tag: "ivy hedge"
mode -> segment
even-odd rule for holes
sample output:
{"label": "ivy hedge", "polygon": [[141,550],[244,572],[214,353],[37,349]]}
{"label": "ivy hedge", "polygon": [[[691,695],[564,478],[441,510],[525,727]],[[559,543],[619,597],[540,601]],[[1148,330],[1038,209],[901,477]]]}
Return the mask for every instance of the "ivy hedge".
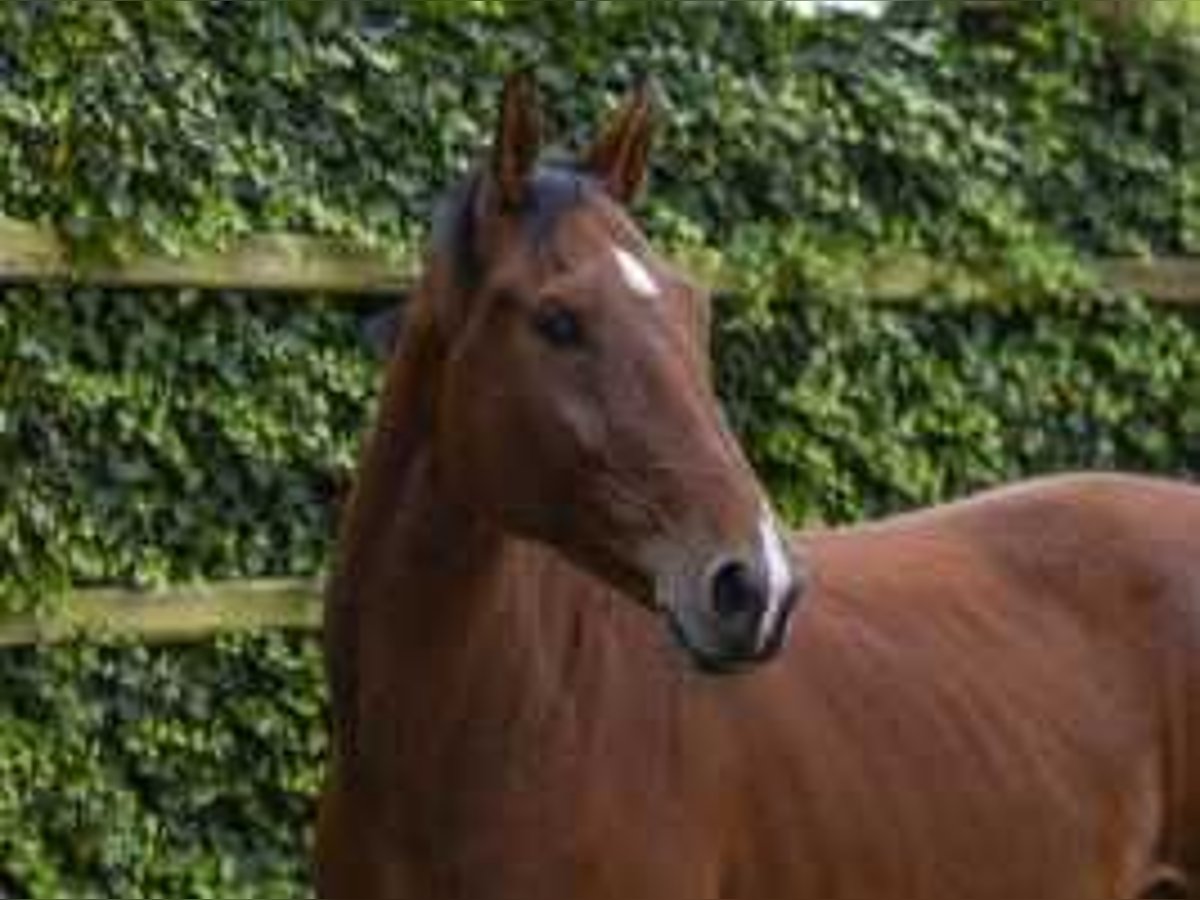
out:
{"label": "ivy hedge", "polygon": [[[721,392],[759,467],[794,520],[847,521],[942,499],[1039,471],[1114,467],[1200,477],[1200,315],[1111,295],[1092,277],[1092,256],[1130,252],[1186,253],[1200,250],[1200,136],[1187,102],[1200,94],[1200,60],[1187,42],[1094,29],[1070,4],[1017,3],[985,26],[938,3],[906,0],[875,23],[848,16],[801,17],[790,4],[493,0],[309,2],[12,0],[0,10],[0,211],[57,225],[83,255],[220,244],[241,233],[279,228],[342,235],[412,257],[435,193],[469,163],[485,136],[500,75],[517,62],[536,61],[557,135],[575,145],[637,71],[653,71],[667,91],[665,129],[643,217],[662,244],[730,289],[717,304]],[[34,286],[0,291],[0,609],[46,609],[76,585],[311,574],[321,569],[338,500],[379,374],[357,337],[365,300]],[[265,633],[164,648],[114,641],[4,651],[0,658],[0,895],[47,897],[291,897],[307,895],[306,848],[324,744],[323,697],[314,638]],[[923,253],[986,279],[946,278],[919,307],[873,304],[869,274],[882,258]]]}

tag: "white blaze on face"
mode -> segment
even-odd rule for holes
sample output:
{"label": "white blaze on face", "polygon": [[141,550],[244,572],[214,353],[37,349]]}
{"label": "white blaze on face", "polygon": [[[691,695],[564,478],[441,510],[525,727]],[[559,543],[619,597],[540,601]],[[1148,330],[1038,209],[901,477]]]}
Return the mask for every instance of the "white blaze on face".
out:
{"label": "white blaze on face", "polygon": [[759,638],[760,644],[765,645],[778,618],[782,614],[784,601],[794,584],[792,572],[776,520],[769,510],[764,510],[759,520],[759,540],[767,581],[768,605],[762,620]]}
{"label": "white blaze on face", "polygon": [[661,292],[657,283],[645,265],[633,254],[621,247],[617,246],[612,249],[625,283],[635,292],[645,297],[651,298],[659,296]]}

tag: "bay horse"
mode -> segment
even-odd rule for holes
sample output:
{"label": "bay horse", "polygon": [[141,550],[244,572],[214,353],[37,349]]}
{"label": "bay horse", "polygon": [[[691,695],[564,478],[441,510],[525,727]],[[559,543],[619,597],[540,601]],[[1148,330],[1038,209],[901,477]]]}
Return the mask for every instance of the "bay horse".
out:
{"label": "bay horse", "polygon": [[717,407],[708,361],[708,295],[653,251],[626,210],[645,176],[654,116],[653,91],[636,89],[578,162],[539,164],[540,118],[530,75],[507,81],[489,157],[448,196],[437,218],[424,272],[409,306],[342,527],[329,588],[325,638],[333,722],[332,758],[317,820],[316,881],[322,898],[469,898],[473,900],[1100,900],[1184,896],[1200,871],[1200,489],[1163,480],[1103,474],[1049,477],[864,526],[787,535]]}

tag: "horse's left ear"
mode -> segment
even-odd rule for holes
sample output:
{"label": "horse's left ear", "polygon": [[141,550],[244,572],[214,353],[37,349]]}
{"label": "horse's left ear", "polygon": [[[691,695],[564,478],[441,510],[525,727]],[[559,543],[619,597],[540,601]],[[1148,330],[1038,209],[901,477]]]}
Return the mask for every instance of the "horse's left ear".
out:
{"label": "horse's left ear", "polygon": [[637,195],[645,180],[657,109],[657,89],[651,80],[643,79],[605,126],[599,137],[583,157],[582,168],[597,177],[615,200],[628,205]]}
{"label": "horse's left ear", "polygon": [[500,116],[491,152],[490,169],[490,187],[495,193],[491,200],[498,201],[501,211],[509,211],[519,208],[523,203],[527,194],[529,181],[539,153],[542,133],[542,121],[534,76],[531,70],[525,69],[511,74],[506,80],[501,101]]}

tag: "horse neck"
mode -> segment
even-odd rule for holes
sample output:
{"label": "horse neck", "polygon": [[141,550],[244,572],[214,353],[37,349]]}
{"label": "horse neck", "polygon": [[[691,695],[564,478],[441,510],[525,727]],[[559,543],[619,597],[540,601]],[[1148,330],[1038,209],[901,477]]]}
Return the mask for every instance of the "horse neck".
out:
{"label": "horse neck", "polygon": [[[384,390],[378,423],[365,451],[353,497],[344,515],[337,564],[330,583],[326,623],[327,654],[337,750],[344,758],[386,747],[390,757],[434,754],[446,735],[483,711],[512,721],[540,719],[530,713],[548,697],[547,660],[566,661],[584,604],[543,603],[540,592],[546,569],[554,569],[556,593],[569,586],[573,571],[550,551],[504,536],[454,500],[441,487],[430,447],[431,399],[436,393],[440,356],[414,339],[396,356]],[[383,729],[387,739],[358,740],[364,728]],[[422,729],[402,729],[400,721],[422,721]],[[422,745],[413,746],[418,730]]]}

